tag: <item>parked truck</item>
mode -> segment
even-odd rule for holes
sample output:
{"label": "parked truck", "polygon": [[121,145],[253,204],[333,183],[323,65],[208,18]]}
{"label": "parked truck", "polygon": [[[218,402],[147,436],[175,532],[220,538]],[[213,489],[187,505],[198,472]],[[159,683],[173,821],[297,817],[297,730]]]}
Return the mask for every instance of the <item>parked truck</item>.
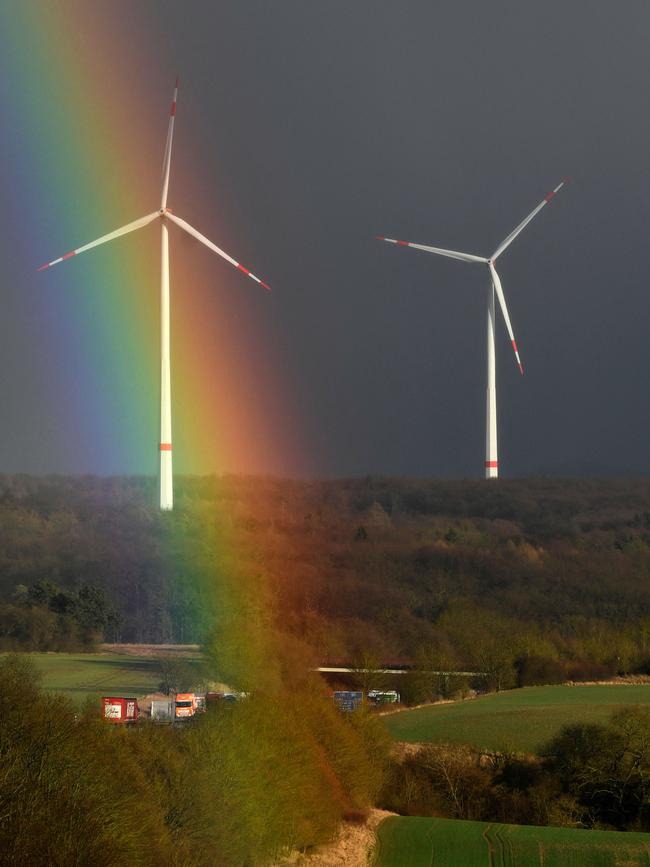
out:
{"label": "parked truck", "polygon": [[174,717],[174,703],[172,699],[166,699],[162,700],[154,699],[151,703],[151,720],[158,722],[171,722]]}
{"label": "parked truck", "polygon": [[138,722],[139,710],[138,703],[136,698],[121,697],[102,697],[102,714],[104,719],[115,724],[131,724]]}
{"label": "parked truck", "polygon": [[363,691],[337,690],[333,692],[333,700],[338,709],[344,712],[353,712],[357,710],[362,706],[363,698]]}
{"label": "parked truck", "polygon": [[375,705],[395,704],[400,702],[400,694],[394,690],[369,690],[367,696],[369,703]]}
{"label": "parked truck", "polygon": [[197,703],[195,693],[179,693],[175,695],[174,706],[174,720],[184,720],[192,718],[195,714],[197,710]]}

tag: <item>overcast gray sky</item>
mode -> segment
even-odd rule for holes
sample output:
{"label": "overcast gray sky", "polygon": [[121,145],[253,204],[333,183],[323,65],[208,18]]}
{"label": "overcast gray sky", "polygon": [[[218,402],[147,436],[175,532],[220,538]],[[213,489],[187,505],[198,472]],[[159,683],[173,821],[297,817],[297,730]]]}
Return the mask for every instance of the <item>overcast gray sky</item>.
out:
{"label": "overcast gray sky", "polygon": [[[486,255],[567,174],[573,180],[502,256],[500,271],[526,373],[520,378],[501,320],[496,344],[502,474],[650,471],[647,372],[650,362],[647,240],[650,223],[649,121],[650,5],[646,2],[501,2],[285,2],[176,2],[139,0],[137,16],[129,17],[129,4],[110,4],[123,19],[125,46],[155,46],[170,73],[181,70],[185,111],[199,112],[215,143],[214,162],[202,166],[206,188],[217,184],[222,202],[237,202],[237,214],[221,213],[221,222],[234,218],[255,263],[275,287],[267,327],[279,349],[313,473],[327,475],[382,473],[454,477],[481,476],[484,444],[486,274],[479,268],[374,241],[376,233]],[[21,378],[20,341],[15,322],[3,318],[2,378],[0,400],[6,408],[0,470],[133,470],[97,455],[76,465],[74,454],[54,452],[44,463],[42,443],[29,432],[38,417],[34,391]],[[3,292],[21,293],[14,261],[10,287],[5,273]]]}

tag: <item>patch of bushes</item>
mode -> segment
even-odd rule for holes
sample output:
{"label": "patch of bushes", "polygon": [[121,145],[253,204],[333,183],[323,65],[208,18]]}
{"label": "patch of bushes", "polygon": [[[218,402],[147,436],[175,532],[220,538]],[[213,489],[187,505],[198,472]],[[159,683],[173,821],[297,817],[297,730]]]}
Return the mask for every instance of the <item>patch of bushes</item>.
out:
{"label": "patch of bushes", "polygon": [[330,838],[342,816],[363,816],[383,784],[387,738],[376,721],[363,713],[347,718],[336,712],[328,698],[314,689],[251,695],[247,700],[208,712],[189,726],[180,728],[143,723],[130,730],[104,722],[94,704],[81,713],[63,697],[40,692],[31,664],[24,657],[8,656],[0,660],[0,848],[3,863],[28,867],[77,864],[114,865],[117,851],[120,861],[153,867],[265,865],[292,848],[306,848]]}
{"label": "patch of bushes", "polygon": [[577,724],[565,726],[543,749],[541,758],[511,754],[481,754],[464,745],[436,744],[410,750],[400,759],[392,759],[379,805],[404,815],[433,816],[514,824],[547,825],[603,829],[650,831],[650,710],[628,707],[616,712],[607,724]]}

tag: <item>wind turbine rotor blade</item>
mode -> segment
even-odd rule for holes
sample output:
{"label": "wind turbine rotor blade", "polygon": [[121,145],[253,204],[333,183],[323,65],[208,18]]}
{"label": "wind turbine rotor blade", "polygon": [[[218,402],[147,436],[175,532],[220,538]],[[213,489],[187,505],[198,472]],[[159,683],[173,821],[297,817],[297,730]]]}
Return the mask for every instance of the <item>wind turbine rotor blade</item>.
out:
{"label": "wind turbine rotor blade", "polygon": [[487,258],[450,250],[424,245],[406,241],[393,239],[377,235],[375,239],[398,245],[396,246],[408,247],[460,260],[464,261],[482,263],[484,264],[488,262]]}
{"label": "wind turbine rotor blade", "polygon": [[169,183],[170,167],[173,137],[174,125],[178,93],[179,79],[177,74],[174,90],[172,102],[171,102],[167,136],[164,154],[162,177],[161,210],[166,208]]}
{"label": "wind turbine rotor blade", "polygon": [[160,212],[156,211],[122,227],[91,242],[73,250],[56,259],[41,266],[36,270],[41,271],[88,250],[115,239],[123,235],[141,228],[145,226],[160,216]]}
{"label": "wind turbine rotor blade", "polygon": [[223,258],[236,268],[267,290],[270,291],[271,287],[255,275],[244,266],[233,258],[190,225],[190,224],[173,214],[168,210],[165,216],[190,235],[202,243],[211,250]]}
{"label": "wind turbine rotor blade", "polygon": [[548,193],[542,201],[514,230],[503,240],[491,257],[494,262],[520,233],[534,218],[552,199],[569,180],[569,178],[564,178],[557,187]]}
{"label": "wind turbine rotor blade", "polygon": [[516,341],[514,335],[510,320],[506,302],[499,276],[492,262],[488,262],[494,287],[496,292],[514,353],[521,375],[524,373]]}

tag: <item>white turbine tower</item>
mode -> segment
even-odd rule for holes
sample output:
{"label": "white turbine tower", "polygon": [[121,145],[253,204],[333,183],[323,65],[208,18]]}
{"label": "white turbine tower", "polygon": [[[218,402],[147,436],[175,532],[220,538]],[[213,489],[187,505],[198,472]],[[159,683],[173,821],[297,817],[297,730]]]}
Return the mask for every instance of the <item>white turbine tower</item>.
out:
{"label": "white turbine tower", "polygon": [[378,240],[445,256],[472,263],[479,263],[487,266],[490,273],[490,288],[488,296],[487,327],[487,377],[486,432],[485,478],[498,478],[497,421],[496,398],[495,357],[495,291],[497,296],[518,366],[523,376],[523,370],[508,311],[500,279],[495,267],[496,260],[520,233],[565,184],[569,178],[565,178],[558,186],[548,193],[538,206],[503,240],[490,258],[379,236],[375,236]]}
{"label": "white turbine tower", "polygon": [[161,369],[159,458],[160,510],[171,510],[173,505],[171,398],[170,373],[170,311],[168,221],[171,221],[266,289],[270,287],[181,218],[175,216],[167,206],[171,156],[178,90],[178,80],[177,76],[170,111],[167,137],[164,154],[161,199],[159,209],[91,242],[73,250],[54,260],[41,266],[38,270],[43,270],[104,243],[141,228],[156,220],[161,221]]}

